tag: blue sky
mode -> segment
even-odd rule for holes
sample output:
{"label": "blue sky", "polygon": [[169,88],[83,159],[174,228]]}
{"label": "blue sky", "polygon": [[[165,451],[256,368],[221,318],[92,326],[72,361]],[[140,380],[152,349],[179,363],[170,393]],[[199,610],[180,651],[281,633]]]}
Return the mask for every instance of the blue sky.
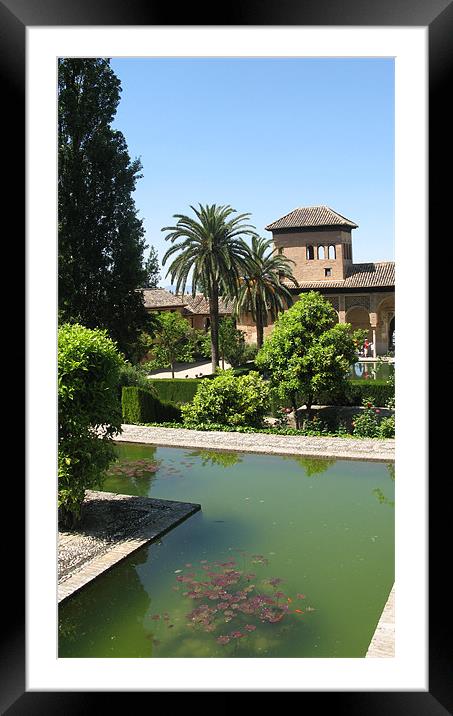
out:
{"label": "blue sky", "polygon": [[[394,64],[391,58],[115,58],[110,62],[122,85],[121,101],[113,125],[124,133],[131,158],[141,157],[144,177],[138,181],[134,198],[146,231],[146,242],[157,249],[160,260],[168,247],[162,227],[174,224],[173,213],[191,213],[190,204],[229,204],[240,213],[251,212],[251,222],[262,236],[271,237],[264,227],[298,206],[325,204],[360,225],[353,233],[354,262],[394,260]],[[161,285],[170,285],[163,269]]]}

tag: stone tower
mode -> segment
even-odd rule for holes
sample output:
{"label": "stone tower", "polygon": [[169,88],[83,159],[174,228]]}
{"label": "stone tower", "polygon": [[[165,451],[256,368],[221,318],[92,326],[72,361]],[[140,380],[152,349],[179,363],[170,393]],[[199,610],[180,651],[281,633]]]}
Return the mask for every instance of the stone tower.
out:
{"label": "stone tower", "polygon": [[274,246],[278,251],[294,261],[293,274],[299,283],[310,281],[344,281],[353,262],[351,230],[358,227],[355,223],[326,206],[314,206],[297,208],[264,228],[272,232]]}

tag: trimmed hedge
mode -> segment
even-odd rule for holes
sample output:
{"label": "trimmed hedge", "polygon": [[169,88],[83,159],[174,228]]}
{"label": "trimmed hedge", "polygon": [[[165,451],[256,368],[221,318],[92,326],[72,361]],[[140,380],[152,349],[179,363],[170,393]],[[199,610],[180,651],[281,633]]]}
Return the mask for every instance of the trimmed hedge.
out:
{"label": "trimmed hedge", "polygon": [[181,411],[179,407],[169,402],[162,401],[147,390],[144,390],[136,386],[125,386],[122,391],[122,414],[123,422],[130,424],[135,424],[149,422],[156,422],[158,423],[172,421],[181,422]]}
{"label": "trimmed hedge", "polygon": [[197,391],[201,379],[182,378],[148,379],[151,388],[156,391],[158,397],[161,401],[179,404],[187,403],[192,401]]}
{"label": "trimmed hedge", "polygon": [[[356,406],[361,405],[366,398],[370,398],[376,407],[385,407],[390,398],[394,397],[395,391],[394,385],[389,384],[386,380],[350,380],[346,394],[344,397],[346,401],[343,405],[352,405]],[[337,399],[333,404],[338,405],[340,404]]]}
{"label": "trimmed hedge", "polygon": [[[385,407],[390,399],[394,396],[395,391],[394,386],[383,380],[350,380],[345,391],[338,392],[336,395],[317,395],[313,404],[322,405],[345,406],[362,406],[364,399],[370,398],[372,403],[377,407]],[[271,405],[271,413],[274,417],[278,416],[282,407],[291,407],[290,402],[285,403],[279,398],[274,396]],[[299,400],[300,405],[303,405],[302,400]]]}
{"label": "trimmed hedge", "polygon": [[[325,405],[350,406],[362,406],[364,398],[370,398],[376,407],[385,407],[389,399],[394,396],[394,387],[384,380],[365,380],[349,380],[347,390],[334,396],[322,395],[317,396],[314,404]],[[200,382],[206,378],[215,378],[216,375],[207,375],[200,379],[183,378],[153,379],[148,380],[151,388],[156,391],[159,400],[181,405],[191,402],[197,392]],[[272,399],[270,414],[277,418],[280,407],[291,407],[289,401],[285,406],[279,398]],[[233,375],[242,375],[249,372],[249,368],[245,369],[233,369]]]}

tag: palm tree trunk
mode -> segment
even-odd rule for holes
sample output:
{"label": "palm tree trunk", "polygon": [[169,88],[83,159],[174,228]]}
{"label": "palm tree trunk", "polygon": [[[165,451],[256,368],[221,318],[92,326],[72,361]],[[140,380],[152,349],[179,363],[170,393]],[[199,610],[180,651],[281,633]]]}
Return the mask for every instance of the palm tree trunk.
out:
{"label": "palm tree trunk", "polygon": [[259,349],[262,347],[264,338],[264,328],[263,324],[264,324],[262,311],[260,305],[257,305],[256,310],[256,321],[257,343],[257,348]]}
{"label": "palm tree trunk", "polygon": [[209,300],[211,331],[211,346],[212,368],[212,372],[214,373],[219,364],[219,300],[218,289],[214,279],[213,283],[212,292]]}

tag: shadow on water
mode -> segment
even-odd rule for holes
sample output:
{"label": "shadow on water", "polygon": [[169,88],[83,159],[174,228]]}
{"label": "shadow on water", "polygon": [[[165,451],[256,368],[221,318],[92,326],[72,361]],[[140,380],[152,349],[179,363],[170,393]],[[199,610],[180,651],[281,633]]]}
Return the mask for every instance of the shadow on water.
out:
{"label": "shadow on water", "polygon": [[152,657],[152,630],[146,631],[143,627],[143,620],[150,607],[151,599],[141,582],[137,572],[137,567],[148,559],[145,549],[138,552],[111,570],[89,584],[79,592],[70,597],[59,606],[59,657]]}

